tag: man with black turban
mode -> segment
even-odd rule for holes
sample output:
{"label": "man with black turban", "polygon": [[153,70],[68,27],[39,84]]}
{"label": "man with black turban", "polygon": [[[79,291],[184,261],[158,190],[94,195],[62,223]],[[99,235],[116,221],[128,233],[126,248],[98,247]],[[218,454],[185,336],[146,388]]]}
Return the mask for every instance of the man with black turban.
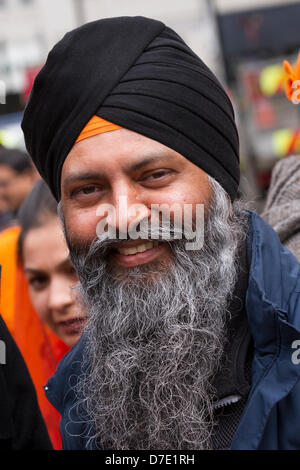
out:
{"label": "man with black turban", "polygon": [[62,415],[61,430],[64,449],[295,449],[300,447],[300,266],[292,254],[281,245],[275,232],[255,213],[247,210],[236,199],[239,182],[238,136],[231,102],[215,76],[174,31],[158,21],[140,17],[122,17],[95,21],[70,32],[53,48],[35,81],[22,123],[27,148],[37,168],[57,199],[71,258],[81,280],[76,289],[90,320],[79,342],[64,358],[45,388],[48,398]]}

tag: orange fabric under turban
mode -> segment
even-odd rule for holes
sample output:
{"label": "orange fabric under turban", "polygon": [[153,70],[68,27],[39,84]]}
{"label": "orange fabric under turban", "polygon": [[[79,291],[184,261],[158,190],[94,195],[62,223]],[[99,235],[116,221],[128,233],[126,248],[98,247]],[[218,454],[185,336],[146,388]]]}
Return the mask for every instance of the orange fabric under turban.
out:
{"label": "orange fabric under turban", "polygon": [[98,116],[94,115],[85,126],[77,138],[75,143],[87,138],[93,136],[103,133],[108,132],[115,130],[121,129],[121,126],[117,125],[106,120]]}

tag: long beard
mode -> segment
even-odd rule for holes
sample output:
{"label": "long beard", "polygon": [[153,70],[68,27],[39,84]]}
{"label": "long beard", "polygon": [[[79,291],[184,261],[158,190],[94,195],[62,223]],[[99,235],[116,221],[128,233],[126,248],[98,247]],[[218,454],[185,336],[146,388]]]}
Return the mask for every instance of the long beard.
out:
{"label": "long beard", "polygon": [[237,276],[236,256],[239,244],[245,237],[247,230],[246,213],[233,205],[233,216],[229,218],[228,201],[222,189],[214,182],[214,200],[211,204],[205,228],[205,245],[200,251],[186,251],[183,240],[171,241],[173,259],[168,267],[152,263],[123,272],[119,276],[110,268],[103,242],[96,240],[86,254],[68,242],[72,260],[80,279],[79,290],[90,318],[85,332],[86,340],[82,373],[75,388],[78,398],[75,408],[87,426],[87,447],[97,447],[103,449],[157,449],[209,449],[214,426],[213,407],[215,392],[212,386],[212,379],[219,368],[226,339],[226,325],[230,316],[228,306]]}

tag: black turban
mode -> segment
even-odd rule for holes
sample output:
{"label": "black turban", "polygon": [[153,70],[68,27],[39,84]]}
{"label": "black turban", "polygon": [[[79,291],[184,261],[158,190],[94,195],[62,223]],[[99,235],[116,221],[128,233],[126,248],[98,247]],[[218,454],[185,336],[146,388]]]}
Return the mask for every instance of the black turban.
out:
{"label": "black turban", "polygon": [[217,180],[233,200],[236,195],[239,182],[239,162],[238,137],[232,105],[226,93],[212,72],[175,32],[158,21],[141,17],[120,17],[93,21],[68,33],[51,50],[44,66],[36,78],[23,118],[22,125],[27,149],[41,175],[47,182],[56,199],[60,200],[60,183],[62,166],[80,132],[94,114],[114,123],[160,142],[181,154]]}

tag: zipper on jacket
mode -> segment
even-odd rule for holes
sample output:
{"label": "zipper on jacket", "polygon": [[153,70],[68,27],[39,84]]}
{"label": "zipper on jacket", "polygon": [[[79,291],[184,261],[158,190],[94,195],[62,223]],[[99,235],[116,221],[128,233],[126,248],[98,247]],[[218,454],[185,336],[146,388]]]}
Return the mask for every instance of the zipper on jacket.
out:
{"label": "zipper on jacket", "polygon": [[237,395],[237,394],[235,395],[231,395],[227,397],[225,397],[220,400],[219,400],[213,404],[213,409],[219,409],[219,408],[227,406],[237,402],[242,398],[241,395]]}

